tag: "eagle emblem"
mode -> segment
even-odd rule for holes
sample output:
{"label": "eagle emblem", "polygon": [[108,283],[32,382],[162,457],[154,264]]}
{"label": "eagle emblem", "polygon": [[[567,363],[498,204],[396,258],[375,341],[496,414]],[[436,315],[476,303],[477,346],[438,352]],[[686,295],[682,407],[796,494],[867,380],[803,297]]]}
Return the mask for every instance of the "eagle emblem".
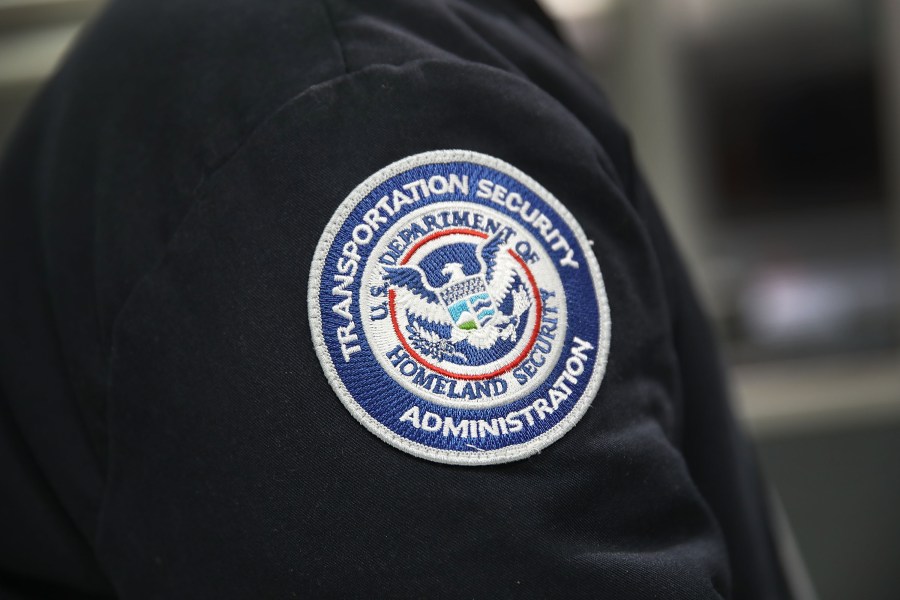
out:
{"label": "eagle emblem", "polygon": [[[495,157],[466,150],[434,150],[402,159],[372,174],[349,193],[323,231],[311,263],[307,306],[313,346],[336,396],[360,424],[383,441],[416,457],[445,464],[478,465],[506,463],[537,453],[573,428],[597,396],[608,358],[611,330],[609,307],[597,258],[577,220],[549,191],[515,167]],[[318,410],[318,403],[304,403],[301,409]]]}
{"label": "eagle emblem", "polygon": [[[384,266],[384,280],[395,295],[396,306],[426,327],[411,325],[413,335],[438,348],[437,352],[429,352],[434,358],[443,359],[448,356],[458,356],[456,344],[465,343],[482,350],[492,348],[499,340],[516,341],[519,320],[532,304],[532,298],[518,273],[518,263],[506,246],[504,231],[499,231],[476,246],[475,253],[480,270],[474,273],[465,273],[463,263],[448,261],[440,272],[447,281],[438,287],[432,287],[422,269],[417,265]],[[435,330],[440,326],[450,326],[449,338],[438,335]],[[510,294],[512,302],[506,301]]]}

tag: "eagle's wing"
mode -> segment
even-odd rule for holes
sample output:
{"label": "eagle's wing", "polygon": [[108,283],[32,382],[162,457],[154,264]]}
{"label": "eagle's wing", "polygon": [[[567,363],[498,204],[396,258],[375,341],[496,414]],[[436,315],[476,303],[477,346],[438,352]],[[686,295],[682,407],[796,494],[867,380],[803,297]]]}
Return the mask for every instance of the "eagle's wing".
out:
{"label": "eagle's wing", "polygon": [[488,292],[497,306],[501,304],[509,292],[515,277],[515,260],[510,254],[506,247],[503,233],[502,231],[495,234],[480,247],[480,256],[486,267],[485,277],[488,287]]}
{"label": "eagle's wing", "polygon": [[395,292],[398,306],[412,314],[434,323],[452,325],[454,324],[448,312],[441,302],[435,290],[426,283],[424,274],[419,268],[411,266],[386,267],[384,269],[384,279]]}
{"label": "eagle's wing", "polygon": [[473,347],[481,349],[485,349],[493,347],[496,343],[501,331],[499,327],[491,326],[476,329],[469,332],[466,337],[467,342]]}
{"label": "eagle's wing", "polygon": [[531,300],[528,292],[524,289],[513,291],[513,309],[511,315],[515,317],[519,316],[527,309],[531,306]]}
{"label": "eagle's wing", "polygon": [[486,240],[479,248],[479,254],[485,266],[485,278],[488,284],[490,284],[497,266],[498,259],[505,245],[503,231],[499,231]]}

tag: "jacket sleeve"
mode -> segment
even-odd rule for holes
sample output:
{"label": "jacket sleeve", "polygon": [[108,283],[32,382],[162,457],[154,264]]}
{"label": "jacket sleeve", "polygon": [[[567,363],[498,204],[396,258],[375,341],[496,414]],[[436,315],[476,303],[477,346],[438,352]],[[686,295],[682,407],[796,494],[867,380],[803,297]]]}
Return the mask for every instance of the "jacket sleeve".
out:
{"label": "jacket sleeve", "polygon": [[[728,557],[717,523],[689,472],[682,450],[682,384],[665,279],[651,230],[626,193],[627,183],[613,168],[602,145],[557,102],[523,79],[488,67],[459,62],[420,61],[398,66],[372,66],[308,89],[278,110],[208,179],[168,245],[163,260],[140,280],[116,320],[110,376],[110,466],[97,550],[122,597],[492,597],[719,598],[729,595]],[[576,424],[539,451],[497,464],[459,465],[417,456],[375,436],[343,403],[316,352],[307,295],[312,262],[319,241],[339,207],[363,181],[386,166],[426,151],[465,150],[511,165],[558,199],[592,245],[608,302],[611,333],[605,372]],[[590,331],[599,326],[597,312],[574,291],[568,305],[571,326]],[[428,279],[396,285],[404,293],[434,294],[432,308],[442,288]],[[483,268],[491,250],[479,241],[474,247]],[[385,367],[373,361],[367,376],[378,382]],[[460,325],[451,314],[443,332]],[[385,391],[370,385],[368,400]]]}

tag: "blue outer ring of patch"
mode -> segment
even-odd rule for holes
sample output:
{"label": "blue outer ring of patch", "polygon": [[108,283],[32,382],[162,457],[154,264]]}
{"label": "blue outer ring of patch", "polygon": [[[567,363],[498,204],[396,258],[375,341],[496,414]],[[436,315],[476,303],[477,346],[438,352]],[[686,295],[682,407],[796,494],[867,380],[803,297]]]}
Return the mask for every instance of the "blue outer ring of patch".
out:
{"label": "blue outer ring of patch", "polygon": [[[316,349],[330,382],[351,413],[375,434],[396,447],[423,458],[453,464],[488,464],[512,461],[533,454],[560,437],[577,422],[596,393],[605,368],[610,336],[609,311],[599,267],[582,231],[568,211],[548,192],[515,168],[492,157],[462,150],[445,150],[416,155],[384,168],[358,187],[341,205],[322,237],[313,262],[310,283],[310,319]],[[358,249],[362,259],[351,288],[354,300],[351,309],[362,350],[352,355],[351,362],[345,362],[335,331],[348,323],[329,308],[337,301],[331,292],[338,258],[345,243],[351,240],[353,227],[362,222],[362,215],[385,195],[410,182],[448,174],[469,175],[469,196],[444,194],[437,200],[423,199],[392,216],[392,223],[423,207],[444,202],[469,202],[501,212],[533,235],[551,259],[559,256],[530,225],[504,206],[476,196],[477,182],[484,177],[517,193],[544,213],[572,244],[580,268],[562,267],[554,262],[565,292],[568,324],[561,354],[545,381],[527,395],[511,403],[493,407],[466,409],[439,405],[414,395],[383,370],[365,338],[359,304],[359,285],[371,251],[391,224],[377,232],[370,243]],[[418,429],[398,418],[413,406],[419,406],[421,416],[428,412],[456,420],[490,420],[529,406],[536,398],[547,398],[548,391],[562,374],[575,335],[594,346],[586,353],[596,359],[586,362],[577,384],[569,384],[573,391],[554,413],[513,434],[480,438],[466,438]]]}

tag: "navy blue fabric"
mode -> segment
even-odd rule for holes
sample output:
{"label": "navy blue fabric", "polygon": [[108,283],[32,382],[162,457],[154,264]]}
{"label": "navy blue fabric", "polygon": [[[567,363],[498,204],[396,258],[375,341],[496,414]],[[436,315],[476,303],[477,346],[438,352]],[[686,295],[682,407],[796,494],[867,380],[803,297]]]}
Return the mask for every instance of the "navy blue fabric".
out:
{"label": "navy blue fabric", "polygon": [[[41,95],[6,154],[0,175],[0,590],[9,597],[232,598],[331,597],[714,598],[788,598],[751,455],[731,415],[711,337],[663,225],[634,167],[627,137],[611,117],[606,101],[531,3],[419,0],[352,1],[113,0]],[[606,376],[591,407],[576,428],[537,455],[505,466],[443,466],[397,451],[363,429],[335,397],[314,354],[308,323],[306,285],[315,244],[339,203],[370,174],[408,155],[441,148],[461,148],[496,156],[532,176],[565,204],[593,242],[609,296],[613,334]]]}

